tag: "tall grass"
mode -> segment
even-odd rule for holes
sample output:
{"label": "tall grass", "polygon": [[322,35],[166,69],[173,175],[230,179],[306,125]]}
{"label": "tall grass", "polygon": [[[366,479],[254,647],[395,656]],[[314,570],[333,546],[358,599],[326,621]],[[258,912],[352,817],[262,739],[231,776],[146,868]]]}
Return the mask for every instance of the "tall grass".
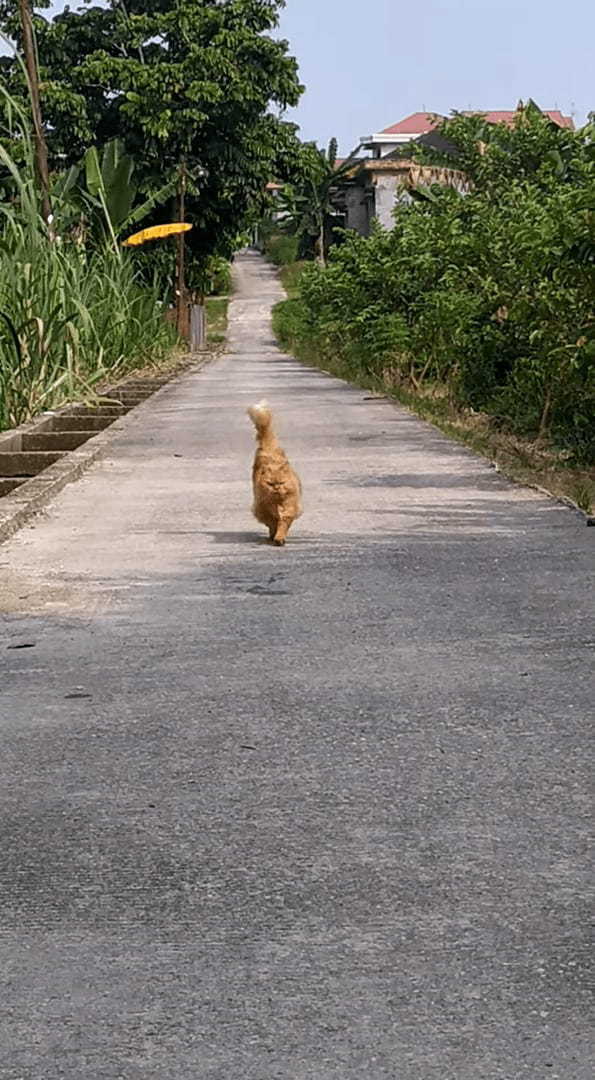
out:
{"label": "tall grass", "polygon": [[164,322],[156,288],[140,284],[130,255],[107,243],[99,246],[81,242],[72,228],[72,208],[65,197],[56,194],[52,206],[54,220],[49,231],[40,215],[34,176],[34,162],[27,115],[3,91],[0,107],[4,112],[4,132],[9,136],[0,142],[0,430],[19,424],[40,411],[56,406],[72,398],[91,398],[99,383],[161,359],[172,347],[176,339],[173,329]]}

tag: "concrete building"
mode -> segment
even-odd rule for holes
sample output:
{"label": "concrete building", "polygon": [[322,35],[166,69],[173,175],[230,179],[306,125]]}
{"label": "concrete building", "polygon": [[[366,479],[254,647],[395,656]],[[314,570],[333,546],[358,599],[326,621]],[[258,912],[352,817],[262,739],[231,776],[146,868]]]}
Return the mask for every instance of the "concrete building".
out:
{"label": "concrete building", "polygon": [[463,193],[469,192],[471,186],[465,174],[457,170],[442,167],[424,166],[411,160],[399,158],[365,159],[356,165],[349,179],[342,187],[341,197],[345,228],[354,230],[364,236],[369,236],[374,219],[384,228],[391,229],[394,224],[393,214],[396,204],[411,202],[410,192],[413,187],[439,184],[453,188]]}

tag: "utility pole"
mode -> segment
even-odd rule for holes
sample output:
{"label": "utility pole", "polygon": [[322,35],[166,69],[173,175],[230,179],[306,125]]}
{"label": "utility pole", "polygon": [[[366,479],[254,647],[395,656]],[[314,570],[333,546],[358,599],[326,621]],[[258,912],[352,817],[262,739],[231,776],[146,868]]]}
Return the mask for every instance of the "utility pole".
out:
{"label": "utility pole", "polygon": [[47,225],[51,215],[49,174],[46,142],[43,130],[41,112],[39,92],[39,81],[34,40],[31,8],[28,0],[19,0],[19,8],[23,42],[23,49],[29,85],[34,134],[36,168],[41,193],[42,215]]}
{"label": "utility pole", "polygon": [[[177,329],[180,336],[187,337],[188,333],[185,276],[185,242],[184,233],[180,233],[177,238],[177,256],[176,275],[177,297]],[[184,222],[185,210],[186,170],[185,162],[180,165],[178,197],[178,222]]]}

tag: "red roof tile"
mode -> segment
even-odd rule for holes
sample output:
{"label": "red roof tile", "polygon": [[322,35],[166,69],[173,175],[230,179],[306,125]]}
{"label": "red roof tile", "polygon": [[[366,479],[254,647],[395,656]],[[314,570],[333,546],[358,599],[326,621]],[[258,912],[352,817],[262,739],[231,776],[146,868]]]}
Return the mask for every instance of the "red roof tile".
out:
{"label": "red roof tile", "polygon": [[[499,110],[495,111],[487,111],[484,115],[488,123],[503,123],[508,125],[512,125],[517,115],[518,110]],[[572,118],[562,114],[560,110],[543,110],[544,114],[560,127],[574,129],[574,124]],[[482,110],[466,111],[462,114],[469,116],[476,115]]]}
{"label": "red roof tile", "polygon": [[429,114],[421,112],[415,112],[398,123],[384,129],[381,134],[423,134],[434,129],[437,125],[438,121],[433,118],[433,114]]}
{"label": "red roof tile", "polygon": [[[415,112],[398,123],[383,129],[382,134],[419,135],[434,130],[441,119],[436,119],[435,115],[422,112]],[[491,123],[503,123],[512,125],[517,114],[517,110],[504,110],[488,111],[484,114],[481,110],[464,111],[463,115],[471,116],[480,114],[485,115],[486,120]],[[545,114],[560,127],[574,129],[574,123],[571,117],[563,115],[560,110],[543,110]]]}
{"label": "red roof tile", "polygon": [[575,126],[572,117],[564,115],[558,110],[545,110],[546,114],[553,121],[561,127],[567,128],[573,130]]}

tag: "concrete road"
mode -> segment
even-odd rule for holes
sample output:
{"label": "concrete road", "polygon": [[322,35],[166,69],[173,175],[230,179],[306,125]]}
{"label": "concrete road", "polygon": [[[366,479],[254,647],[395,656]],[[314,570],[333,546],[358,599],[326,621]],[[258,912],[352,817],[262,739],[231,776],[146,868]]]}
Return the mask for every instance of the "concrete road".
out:
{"label": "concrete road", "polygon": [[[0,1080],[467,1080],[588,1080],[595,1064],[586,968],[592,893],[586,833],[591,810],[586,736],[593,702],[593,546],[595,535],[573,511],[501,479],[487,465],[406,413],[280,355],[271,340],[268,309],[281,293],[273,274],[253,255],[237,260],[229,355],[168,387],[130,418],[107,458],[58,496],[47,514],[0,548],[1,607]],[[286,450],[305,481],[305,512],[284,550],[270,548],[248,510],[253,433],[243,410],[264,394],[276,408]]]}

